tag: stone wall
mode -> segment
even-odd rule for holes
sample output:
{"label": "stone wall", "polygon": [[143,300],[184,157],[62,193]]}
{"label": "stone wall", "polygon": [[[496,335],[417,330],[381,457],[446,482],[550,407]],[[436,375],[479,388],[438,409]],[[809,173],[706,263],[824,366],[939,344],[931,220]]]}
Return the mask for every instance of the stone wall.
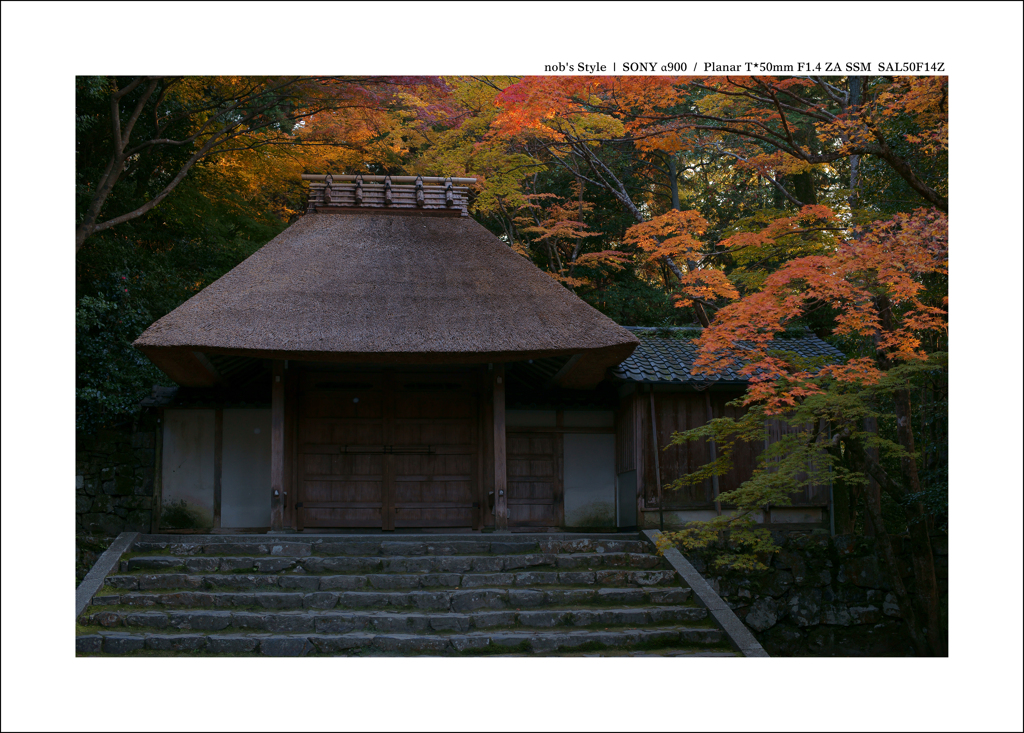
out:
{"label": "stone wall", "polygon": [[146,410],[135,424],[113,429],[101,429],[96,434],[77,433],[76,438],[76,534],[114,536],[123,531],[149,532],[152,518],[156,451],[157,425],[155,411]]}
{"label": "stone wall", "polygon": [[[832,538],[826,533],[773,533],[776,543],[783,548],[772,558],[770,570],[757,573],[718,573],[709,567],[710,555],[688,557],[772,656],[901,656],[913,654],[913,647],[901,617],[896,599],[886,579],[873,537],[842,535]],[[944,615],[948,596],[948,548],[946,536],[932,538]],[[899,537],[893,539],[905,584],[912,579],[908,538]]]}

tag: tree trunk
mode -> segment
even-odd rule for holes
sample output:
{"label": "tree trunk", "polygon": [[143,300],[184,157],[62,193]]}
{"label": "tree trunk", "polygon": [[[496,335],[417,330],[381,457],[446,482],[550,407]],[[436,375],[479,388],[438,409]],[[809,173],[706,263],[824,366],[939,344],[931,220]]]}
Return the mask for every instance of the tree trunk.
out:
{"label": "tree trunk", "polygon": [[[847,110],[849,114],[855,114],[859,109],[861,102],[863,83],[862,77],[852,75],[849,79],[849,93]],[[858,179],[859,173],[860,155],[855,154],[850,156],[850,195],[848,200],[852,214],[856,207]]]}
{"label": "tree trunk", "polygon": [[669,156],[669,166],[670,184],[672,207],[675,210],[680,210],[680,203],[678,187],[678,180],[677,161],[675,155],[673,154]]}
{"label": "tree trunk", "polygon": [[[946,641],[939,622],[939,596],[933,555],[924,506],[921,502],[904,503],[910,538],[915,580],[915,595],[918,607],[927,623],[927,636],[934,653],[939,656],[946,656]],[[909,390],[900,390],[895,395],[898,437],[901,444],[909,454],[900,460],[905,482],[912,493],[919,495],[921,491],[911,420],[911,405]]]}
{"label": "tree trunk", "polygon": [[[672,208],[675,210],[681,210],[678,186],[678,181],[677,162],[674,154],[669,156],[669,171]],[[694,301],[693,306],[694,310],[701,325],[706,328],[710,325],[710,318],[702,304]],[[666,262],[680,281],[682,280],[682,273],[671,258],[665,257]],[[692,273],[697,267],[697,263],[692,260],[687,260],[687,267]]]}
{"label": "tree trunk", "polygon": [[866,519],[876,539],[876,548],[881,553],[882,563],[890,577],[890,581],[906,626],[910,633],[915,649],[920,656],[932,656],[934,652],[924,631],[920,628],[914,603],[903,582],[900,572],[899,563],[892,546],[892,541],[884,525],[880,503],[870,492],[865,493]]}
{"label": "tree trunk", "polygon": [[[842,535],[853,534],[856,522],[858,501],[860,497],[860,493],[856,485],[842,479],[837,475],[833,475],[833,498],[831,510],[834,516],[836,533]],[[838,445],[828,450],[847,470],[856,470],[852,465],[849,451],[842,451]]]}
{"label": "tree trunk", "polygon": [[[927,638],[934,654],[938,656],[945,656],[947,651],[946,639],[939,625],[939,598],[934,559],[928,529],[927,515],[921,501],[908,501],[908,494],[920,495],[921,489],[911,417],[912,409],[909,389],[895,391],[893,396],[897,421],[897,439],[907,454],[900,461],[903,483],[879,481],[880,486],[903,506],[910,538],[915,583],[914,596],[919,614],[926,625]],[[875,303],[883,329],[890,332],[894,330],[892,305],[886,294],[876,297]],[[883,356],[884,367],[890,368],[894,365]]]}
{"label": "tree trunk", "polygon": [[[861,490],[871,495],[871,500],[881,507],[881,489],[877,481],[869,474],[868,477],[868,484]],[[878,431],[877,419],[874,417],[865,417],[863,423],[864,430],[868,433],[877,435]],[[866,447],[865,451],[871,460],[878,464],[880,459],[879,450],[877,447]]]}
{"label": "tree trunk", "polygon": [[[911,596],[902,580],[898,561],[893,550],[891,538],[886,529],[882,518],[880,497],[869,492],[864,492],[866,516],[866,523],[876,539],[876,545],[881,554],[882,564],[887,573],[904,621],[918,653],[923,656],[941,656],[942,654],[932,646],[927,627],[922,630],[915,596]],[[891,495],[899,489],[876,461],[869,456],[864,446],[854,439],[847,439],[846,444],[854,464],[864,473],[876,479],[881,486]],[[917,564],[914,563],[915,583],[917,580]]]}

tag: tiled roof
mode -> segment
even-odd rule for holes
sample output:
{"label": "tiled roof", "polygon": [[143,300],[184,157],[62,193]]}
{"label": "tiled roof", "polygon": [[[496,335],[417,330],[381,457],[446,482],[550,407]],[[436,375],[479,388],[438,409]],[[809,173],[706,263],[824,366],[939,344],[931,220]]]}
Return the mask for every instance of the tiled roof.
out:
{"label": "tiled roof", "polygon": [[[724,370],[716,379],[710,380],[706,377],[697,377],[692,374],[692,368],[697,356],[696,340],[690,339],[653,338],[641,338],[640,343],[632,355],[611,370],[612,377],[626,381],[668,384],[700,384],[711,381],[742,384],[747,380],[738,373],[741,365],[737,364]],[[844,354],[816,336],[810,335],[804,337],[777,339],[770,344],[773,350],[793,352],[805,359],[826,359],[828,363],[843,362],[846,358]]]}

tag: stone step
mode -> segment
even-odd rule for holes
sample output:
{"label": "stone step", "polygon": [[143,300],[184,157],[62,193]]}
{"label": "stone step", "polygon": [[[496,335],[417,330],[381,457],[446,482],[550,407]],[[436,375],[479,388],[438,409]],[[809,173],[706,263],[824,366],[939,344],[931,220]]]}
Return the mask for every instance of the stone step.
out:
{"label": "stone step", "polygon": [[333,655],[433,655],[505,653],[518,651],[544,655],[562,652],[594,651],[642,646],[657,647],[694,646],[710,652],[727,641],[720,629],[671,626],[657,628],[596,630],[576,629],[537,631],[484,631],[444,634],[417,634],[354,632],[346,633],[222,635],[107,632],[79,635],[76,640],[76,652],[81,654],[183,653],[280,656]]}
{"label": "stone step", "polygon": [[93,600],[93,606],[208,608],[244,608],[329,610],[335,608],[412,608],[423,610],[466,612],[482,609],[500,610],[545,607],[568,607],[578,605],[677,605],[687,603],[691,589],[676,586],[583,588],[554,586],[534,588],[488,588],[396,591],[392,590],[368,591],[320,591],[284,590],[242,593],[190,590],[167,593],[136,591],[98,594]]}
{"label": "stone step", "polygon": [[635,570],[616,569],[591,571],[539,571],[496,573],[400,573],[324,575],[302,573],[278,575],[260,574],[148,574],[107,576],[102,594],[125,591],[200,590],[222,591],[227,590],[301,591],[362,590],[408,590],[412,589],[559,586],[597,586],[613,587],[671,585],[676,584],[677,580],[674,570]]}
{"label": "stone step", "polygon": [[163,631],[200,631],[219,632],[227,629],[281,633],[307,632],[314,633],[345,633],[359,631],[415,633],[432,632],[467,632],[473,630],[501,628],[603,627],[622,626],[638,627],[665,624],[692,624],[705,622],[708,612],[703,608],[683,606],[544,609],[521,611],[489,611],[470,613],[341,612],[331,611],[260,612],[217,610],[163,611],[97,611],[82,619],[81,623],[86,627],[156,629]]}
{"label": "stone step", "polygon": [[310,541],[269,539],[265,537],[245,538],[226,537],[213,542],[209,538],[193,542],[183,539],[146,539],[138,541],[132,550],[144,553],[161,553],[180,556],[211,555],[266,555],[288,557],[355,555],[368,556],[391,556],[511,554],[542,553],[546,554],[623,552],[634,553],[648,553],[654,549],[643,540],[581,538],[577,539],[523,539],[423,540],[403,541],[333,538],[320,538]]}
{"label": "stone step", "polygon": [[247,555],[237,556],[201,556],[145,555],[135,556],[121,562],[122,573],[181,572],[243,572],[276,573],[299,569],[308,573],[421,572],[425,573],[478,572],[498,572],[537,567],[550,567],[566,570],[612,568],[652,569],[669,567],[663,559],[655,555],[644,553],[527,553],[519,555],[457,555],[380,557],[376,556],[276,557]]}

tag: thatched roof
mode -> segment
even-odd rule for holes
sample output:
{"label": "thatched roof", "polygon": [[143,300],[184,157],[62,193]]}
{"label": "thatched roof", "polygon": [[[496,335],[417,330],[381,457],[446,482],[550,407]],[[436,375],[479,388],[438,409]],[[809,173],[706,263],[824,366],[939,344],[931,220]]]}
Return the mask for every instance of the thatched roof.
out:
{"label": "thatched roof", "polygon": [[560,384],[567,387],[591,387],[603,378],[607,369],[631,355],[639,340],[543,273],[472,219],[364,212],[348,214],[307,214],[242,263],[145,331],[134,344],[178,383],[195,385],[209,382],[207,353],[268,358],[374,363],[485,363],[581,354]]}

